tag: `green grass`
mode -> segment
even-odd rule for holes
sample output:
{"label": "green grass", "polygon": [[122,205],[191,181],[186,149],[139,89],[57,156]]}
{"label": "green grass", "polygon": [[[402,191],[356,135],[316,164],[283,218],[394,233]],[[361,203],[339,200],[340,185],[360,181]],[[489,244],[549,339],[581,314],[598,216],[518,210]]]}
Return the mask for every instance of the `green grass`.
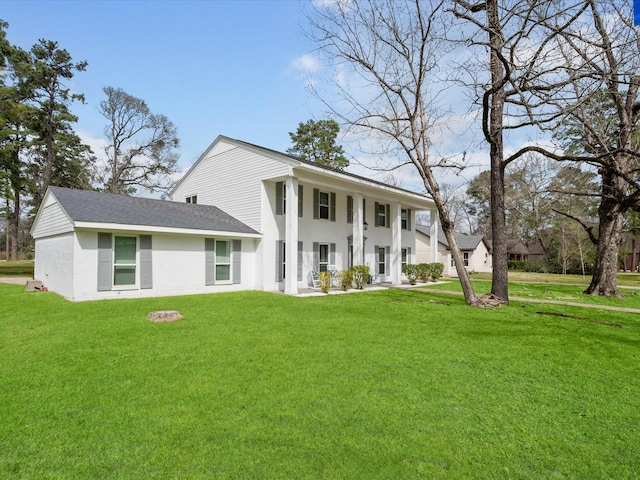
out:
{"label": "green grass", "polygon": [[[154,299],[70,303],[51,293],[28,293],[20,286],[0,285],[0,412],[0,479],[302,478],[371,479],[566,478],[631,479],[640,476],[640,322],[637,315],[549,305],[512,305],[498,309],[476,309],[465,306],[461,297],[432,293],[393,290],[336,296],[301,298],[258,292]],[[186,317],[173,324],[152,324],[145,320],[149,311],[168,308],[181,310]],[[570,318],[539,315],[536,311],[564,312],[625,325],[622,329]]]}
{"label": "green grass", "polygon": [[[625,297],[621,299],[614,297],[609,298],[600,296],[583,295],[585,286],[579,285],[523,282],[509,281],[509,294],[511,298],[516,297],[534,300],[550,300],[571,303],[578,303],[588,305],[619,307],[640,309],[640,289],[618,287]],[[436,284],[431,284],[421,288],[431,291],[449,291],[462,292],[459,280],[447,278]],[[491,292],[491,282],[487,280],[472,280],[472,284],[477,295]]]}
{"label": "green grass", "polygon": [[[522,282],[545,283],[560,284],[581,285],[588,286],[591,280],[591,276],[550,274],[516,271],[509,270],[509,281]],[[618,285],[623,286],[640,287],[640,274],[636,273],[625,273],[619,272],[617,277]],[[486,273],[472,272],[470,275],[472,279],[490,281],[492,274]]]}
{"label": "green grass", "polygon": [[0,276],[24,276],[33,277],[34,267],[34,261],[0,261]]}

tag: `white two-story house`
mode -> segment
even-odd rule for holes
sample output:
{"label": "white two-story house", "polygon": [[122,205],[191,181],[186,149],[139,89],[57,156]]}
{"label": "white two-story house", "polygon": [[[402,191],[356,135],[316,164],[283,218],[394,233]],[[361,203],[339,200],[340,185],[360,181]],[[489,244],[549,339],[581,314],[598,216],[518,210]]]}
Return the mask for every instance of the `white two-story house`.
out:
{"label": "white two-story house", "polygon": [[175,186],[168,201],[65,189],[54,187],[49,189],[36,216],[31,232],[35,240],[35,277],[51,290],[73,300],[142,297],[248,290],[283,291],[290,295],[309,287],[313,272],[340,270],[356,265],[368,265],[377,283],[401,284],[403,263],[415,263],[416,249],[415,212],[430,210],[436,227],[433,202],[425,196],[355,175],[325,167],[281,153],[220,135]]}
{"label": "white two-story house", "polygon": [[176,201],[215,205],[258,232],[262,235],[257,254],[261,283],[257,288],[270,291],[279,289],[291,295],[308,286],[310,272],[347,269],[354,265],[367,264],[376,281],[399,285],[402,280],[402,264],[415,262],[415,237],[414,218],[417,211],[434,210],[434,203],[425,196],[355,175],[322,166],[282,153],[226,137],[219,136],[171,191],[171,198]]}

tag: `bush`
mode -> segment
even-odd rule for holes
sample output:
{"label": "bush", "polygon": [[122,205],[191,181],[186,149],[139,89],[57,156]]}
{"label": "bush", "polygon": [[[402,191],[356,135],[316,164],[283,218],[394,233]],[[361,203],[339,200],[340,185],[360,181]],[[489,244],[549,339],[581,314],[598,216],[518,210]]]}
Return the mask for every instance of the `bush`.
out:
{"label": "bush", "polygon": [[418,265],[412,264],[405,264],[403,267],[403,272],[406,276],[408,280],[411,285],[415,285],[418,277]]}
{"label": "bush", "polygon": [[441,263],[430,263],[428,264],[425,263],[416,265],[417,269],[417,276],[420,280],[422,282],[426,283],[431,281],[435,282],[441,277],[444,270],[444,265]]}
{"label": "bush", "polygon": [[342,270],[338,272],[338,277],[341,290],[345,291],[352,286],[353,282],[353,272],[350,270]]}
{"label": "bush", "polygon": [[322,271],[318,273],[320,288],[323,293],[328,293],[329,290],[331,286],[332,280],[332,276],[330,272],[326,271]]}
{"label": "bush", "polygon": [[369,282],[370,278],[369,267],[366,265],[356,265],[351,268],[353,279],[353,283],[355,283],[357,289],[363,289],[364,285]]}
{"label": "bush", "polygon": [[430,269],[430,276],[432,281],[436,282],[442,276],[444,269],[444,265],[441,263],[431,263],[430,265],[429,263]]}

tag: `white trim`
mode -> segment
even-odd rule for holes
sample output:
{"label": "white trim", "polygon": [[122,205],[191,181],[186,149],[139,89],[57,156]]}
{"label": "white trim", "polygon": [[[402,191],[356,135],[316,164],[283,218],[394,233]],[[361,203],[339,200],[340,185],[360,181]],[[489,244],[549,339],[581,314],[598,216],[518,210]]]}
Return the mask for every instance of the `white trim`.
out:
{"label": "white trim", "polygon": [[89,222],[73,222],[74,229],[116,231],[125,231],[146,232],[172,234],[187,235],[197,235],[210,237],[213,236],[220,236],[236,238],[262,238],[262,234],[258,233],[254,234],[250,233],[232,232],[212,230],[191,229],[172,227],[165,227],[144,225],[124,224]]}

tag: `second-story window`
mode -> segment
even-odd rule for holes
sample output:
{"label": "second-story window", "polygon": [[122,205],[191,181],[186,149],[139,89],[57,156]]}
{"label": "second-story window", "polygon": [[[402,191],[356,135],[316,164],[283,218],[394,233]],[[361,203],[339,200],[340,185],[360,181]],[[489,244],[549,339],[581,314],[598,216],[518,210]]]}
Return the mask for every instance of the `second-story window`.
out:
{"label": "second-story window", "polygon": [[390,205],[381,203],[375,202],[374,212],[375,218],[374,217],[376,227],[390,227]]}
{"label": "second-story window", "polygon": [[186,203],[190,203],[197,204],[197,195],[194,195],[186,197]]}
{"label": "second-story window", "polygon": [[314,189],[314,219],[324,219],[332,221],[335,221],[335,214],[336,194],[333,192],[320,191],[319,189]]}

